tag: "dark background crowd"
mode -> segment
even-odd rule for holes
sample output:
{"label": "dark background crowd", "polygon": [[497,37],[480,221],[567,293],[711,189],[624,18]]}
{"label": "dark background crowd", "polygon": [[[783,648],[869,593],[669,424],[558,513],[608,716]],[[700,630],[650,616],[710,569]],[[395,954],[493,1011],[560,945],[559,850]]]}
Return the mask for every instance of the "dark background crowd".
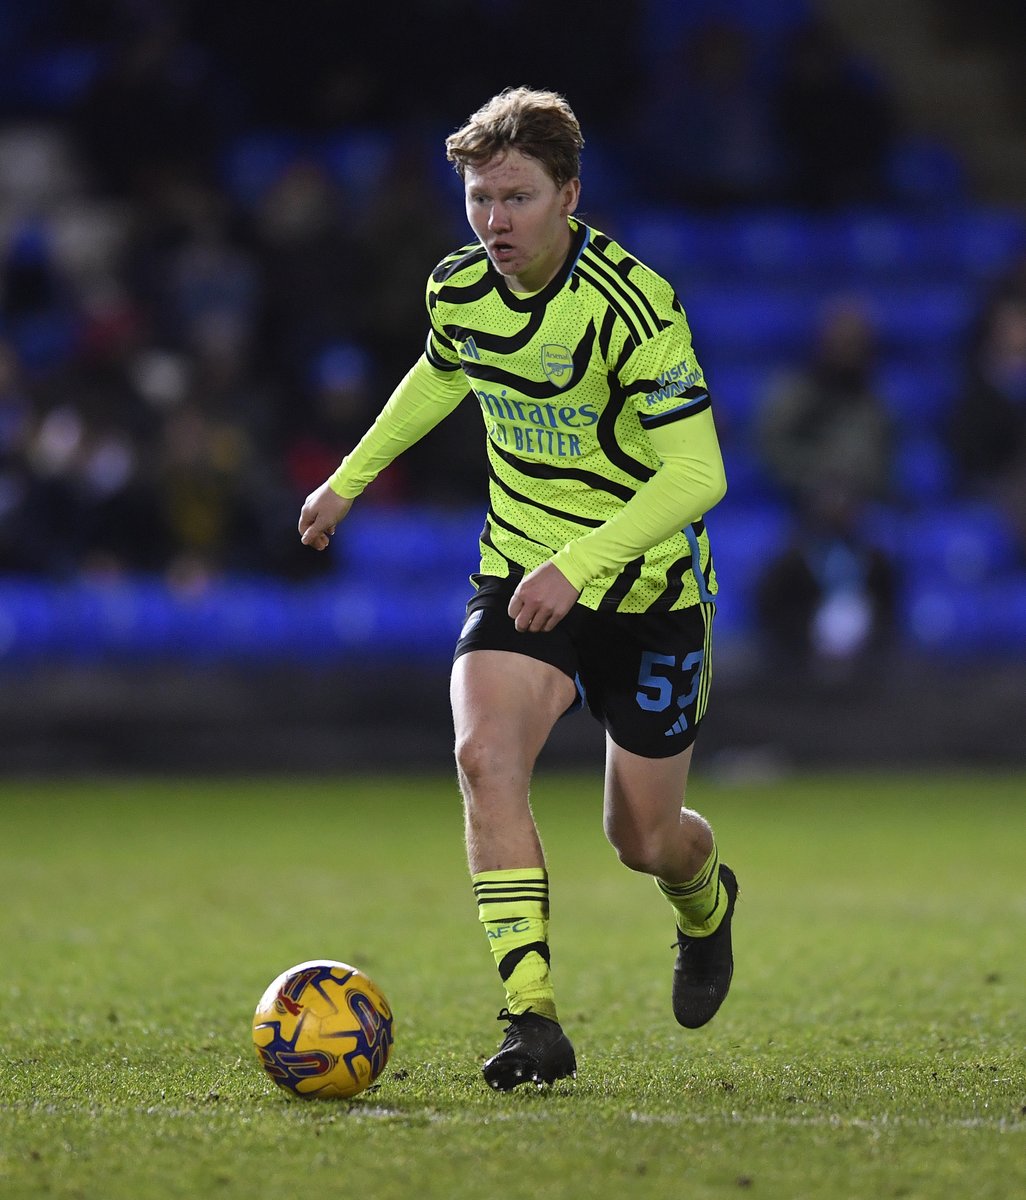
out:
{"label": "dark background crowd", "polygon": [[[319,568],[289,537],[298,504],[350,447],[423,345],[425,275],[442,254],[468,237],[441,139],[486,97],[512,81],[557,87],[571,98],[587,133],[584,211],[609,226],[628,205],[680,205],[700,209],[772,203],[822,207],[884,200],[893,119],[885,89],[818,22],[783,24],[761,48],[754,31],[722,19],[660,32],[645,3],[555,5],[519,0],[501,6],[456,0],[403,5],[403,12],[331,2],[282,3],[44,0],[1,5],[6,60],[0,72],[5,194],[0,303],[0,570],[60,577],[72,572],[256,570],[293,577]],[[474,414],[462,413],[446,429],[446,453],[415,452],[375,490],[376,498],[462,503],[480,500],[483,479]]]}
{"label": "dark background crowd", "polygon": [[[459,182],[444,159],[443,138],[501,86],[524,83],[565,93],[586,134],[581,214],[669,277],[683,298],[715,399],[731,489],[712,530],[726,586],[721,643],[758,636],[762,663],[834,665],[913,645],[946,652],[965,643],[1016,654],[1026,645],[1026,228],[1020,204],[982,198],[956,146],[911,124],[893,80],[841,35],[828,6],[808,0],[629,0],[610,6],[577,0],[411,0],[397,9],[328,1],[0,0],[0,658],[35,644],[39,603],[62,609],[69,585],[160,588],[172,598],[217,592],[230,607],[234,580],[262,581],[268,590],[336,581],[351,559],[345,538],[326,556],[301,549],[294,529],[301,503],[356,441],[424,345],[424,280],[437,259],[468,239]],[[390,535],[429,513],[481,513],[485,484],[480,418],[467,404],[371,486],[360,507],[385,521],[368,539],[388,558]],[[963,5],[935,0],[936,19],[952,41],[983,36],[1014,81],[1015,47],[1026,43],[1019,5],[987,0],[968,29]],[[362,561],[383,588],[402,556],[378,569],[373,552]],[[158,623],[141,615],[138,640],[155,646]]]}

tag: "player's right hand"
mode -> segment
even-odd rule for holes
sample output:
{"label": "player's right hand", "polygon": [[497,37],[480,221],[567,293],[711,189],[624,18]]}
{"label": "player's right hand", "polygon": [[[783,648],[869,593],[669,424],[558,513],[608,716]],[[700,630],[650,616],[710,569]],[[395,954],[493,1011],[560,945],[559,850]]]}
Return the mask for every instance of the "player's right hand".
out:
{"label": "player's right hand", "polygon": [[352,499],[341,497],[326,482],[308,496],[301,511],[298,527],[302,543],[322,552],[327,548],[338,523],[346,517],[353,503]]}

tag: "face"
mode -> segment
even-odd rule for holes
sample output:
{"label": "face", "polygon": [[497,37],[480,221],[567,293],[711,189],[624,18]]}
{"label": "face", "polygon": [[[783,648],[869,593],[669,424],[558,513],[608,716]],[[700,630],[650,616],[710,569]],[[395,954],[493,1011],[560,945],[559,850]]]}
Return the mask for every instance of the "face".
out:
{"label": "face", "polygon": [[467,215],[472,229],[487,251],[491,263],[514,291],[535,291],[545,286],[558,270],[569,249],[571,238],[567,217],[576,210],[581,186],[577,178],[558,188],[539,161],[512,148],[477,168],[467,166],[464,179]]}

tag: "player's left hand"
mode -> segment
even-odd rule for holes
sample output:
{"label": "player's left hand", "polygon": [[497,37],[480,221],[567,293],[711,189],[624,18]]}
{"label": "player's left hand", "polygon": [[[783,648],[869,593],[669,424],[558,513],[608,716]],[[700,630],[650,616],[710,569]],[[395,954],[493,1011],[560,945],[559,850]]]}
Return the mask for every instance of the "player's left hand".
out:
{"label": "player's left hand", "polygon": [[508,607],[508,614],[513,619],[518,632],[550,632],[570,610],[581,594],[551,561],[543,564],[524,577],[514,592]]}

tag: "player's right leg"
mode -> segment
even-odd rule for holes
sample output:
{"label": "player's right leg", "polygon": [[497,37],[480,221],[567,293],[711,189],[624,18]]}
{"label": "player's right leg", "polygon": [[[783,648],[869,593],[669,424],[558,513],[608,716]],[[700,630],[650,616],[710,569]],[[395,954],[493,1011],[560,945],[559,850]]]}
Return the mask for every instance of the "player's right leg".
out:
{"label": "player's right leg", "polygon": [[[451,690],[459,778],[464,800],[468,860],[479,911],[506,994],[506,1005],[499,1017],[508,1021],[504,1043],[483,1069],[487,1082],[504,1091],[526,1081],[551,1082],[575,1071],[573,1048],[559,1026],[551,977],[548,941],[548,880],[543,851],[530,807],[529,790],[533,766],[556,721],[576,701],[576,688],[567,671],[527,653],[476,647],[481,641],[503,640],[487,634],[488,627],[508,619],[499,603],[475,627],[477,644],[461,639],[452,671]],[[551,635],[515,634],[516,644],[543,653]]]}

